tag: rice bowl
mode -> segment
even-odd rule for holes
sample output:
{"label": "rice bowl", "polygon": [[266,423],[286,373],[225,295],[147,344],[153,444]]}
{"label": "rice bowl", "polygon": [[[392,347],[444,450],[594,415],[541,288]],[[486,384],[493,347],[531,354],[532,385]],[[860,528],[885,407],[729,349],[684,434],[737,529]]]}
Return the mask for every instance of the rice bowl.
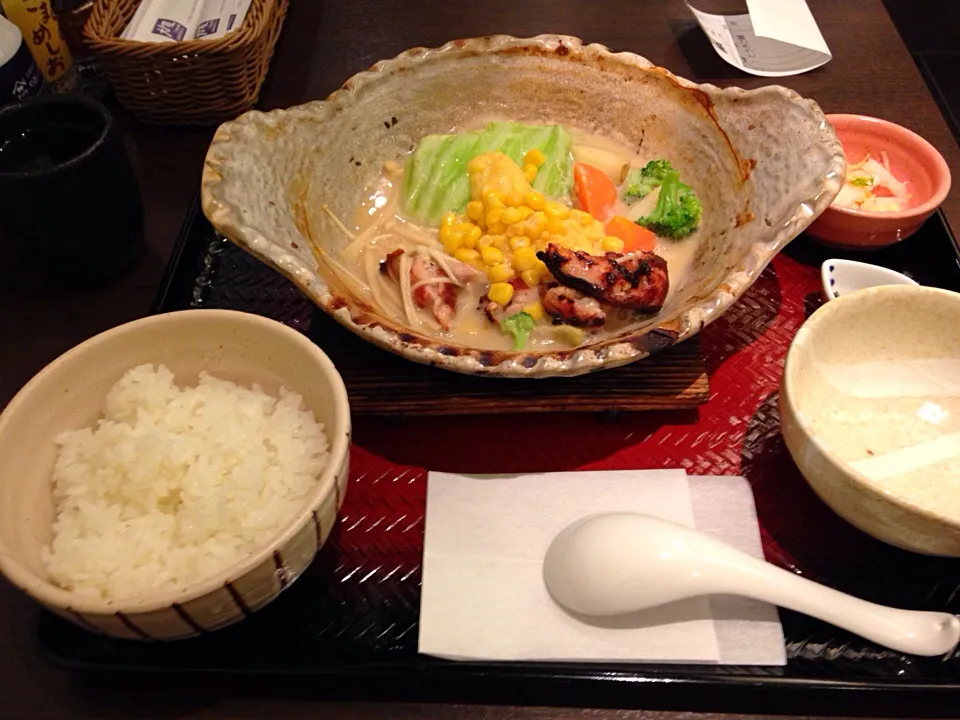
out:
{"label": "rice bowl", "polygon": [[54,472],[54,495],[57,508],[53,542],[42,554],[52,577],[63,588],[94,597],[118,600],[144,593],[184,586],[221,571],[239,561],[270,540],[296,512],[328,461],[328,443],[323,427],[302,406],[302,397],[281,387],[279,398],[202,373],[196,387],[177,388],[173,373],[164,366],[141,365],[128,371],[105,397],[105,415],[94,427],[68,431],[56,439],[59,450]]}
{"label": "rice bowl", "polygon": [[[135,639],[172,639],[200,634],[237,622],[269,603],[300,576],[329,537],[347,489],[350,424],[349,405],[343,381],[327,356],[303,334],[272,320],[243,312],[193,309],[145,318],[107,331],[75,347],[51,363],[26,384],[0,415],[0,571],[14,584],[50,610],[84,628],[115,637]],[[54,543],[58,509],[53,486],[58,452],[56,441],[67,433],[91,427],[104,415],[104,402],[113,386],[130,370],[144,364],[169,368],[180,387],[198,387],[201,373],[251,389],[255,385],[277,399],[282,387],[303,397],[303,406],[323,427],[328,447],[325,462],[287,518],[277,521],[277,529],[259,536],[238,553],[239,559],[159,587],[117,597],[104,596],[102,591],[64,589],[47,566],[43,551]],[[108,547],[114,555],[126,547],[114,536]]]}

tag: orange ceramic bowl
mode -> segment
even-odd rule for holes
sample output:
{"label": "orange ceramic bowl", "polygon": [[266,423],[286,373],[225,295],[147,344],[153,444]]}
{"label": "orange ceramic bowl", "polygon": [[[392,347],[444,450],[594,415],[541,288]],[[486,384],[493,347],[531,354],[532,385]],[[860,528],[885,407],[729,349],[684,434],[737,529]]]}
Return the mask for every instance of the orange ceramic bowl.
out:
{"label": "orange ceramic bowl", "polygon": [[858,163],[868,154],[879,159],[881,151],[885,151],[889,159],[890,169],[898,179],[907,182],[911,197],[907,210],[899,212],[869,212],[830,205],[806,231],[824,244],[851,249],[872,249],[891,245],[914,234],[945,199],[951,186],[950,171],[944,159],[932,145],[914,132],[885,120],[861,115],[834,114],[827,116],[844,148],[848,163]]}

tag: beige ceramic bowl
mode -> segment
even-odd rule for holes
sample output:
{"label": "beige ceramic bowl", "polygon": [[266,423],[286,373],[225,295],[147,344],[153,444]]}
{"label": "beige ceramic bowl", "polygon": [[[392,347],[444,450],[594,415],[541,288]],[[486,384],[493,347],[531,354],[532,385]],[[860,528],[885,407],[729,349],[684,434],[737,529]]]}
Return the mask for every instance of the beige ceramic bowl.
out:
{"label": "beige ceramic bowl", "polygon": [[[214,310],[192,310],[150,317],[111,329],[73,348],[41,371],[15,397],[0,416],[0,570],[9,580],[52,611],[84,627],[116,637],[144,639],[171,639],[193,635],[232,624],[268,603],[303,572],[329,534],[346,490],[350,425],[348,401],[343,382],[328,357],[305,336],[277,322],[248,313]],[[179,590],[141,597],[120,604],[81,597],[50,583],[41,560],[41,548],[51,540],[54,515],[51,475],[55,457],[54,438],[64,431],[90,425],[98,418],[106,392],[128,369],[143,363],[166,364],[180,382],[195,383],[201,370],[245,385],[256,382],[267,392],[276,393],[281,385],[301,394],[307,407],[324,423],[330,445],[330,462],[302,509],[279,535],[249,558],[214,577]]]}
{"label": "beige ceramic bowl", "polygon": [[[207,155],[202,182],[202,208],[217,230],[290,279],[323,310],[363,339],[417,362],[465,373],[519,377],[571,376],[623,365],[690,338],[725,312],[751,285],[773,257],[829,205],[840,189],[846,166],[840,143],[817,104],[781,86],[749,90],[691,83],[631,53],[620,53],[567,36],[543,35],[531,39],[500,36],[455,40],[437,49],[414,48],[356,75],[327,100],[267,113],[251,112],[219,128]],[[368,298],[350,287],[318,257],[336,257],[348,242],[322,209],[326,204],[337,217],[349,219],[385,161],[402,161],[421,137],[499,117],[533,123],[560,123],[612,138],[653,158],[669,158],[702,199],[704,209],[690,270],[671,277],[672,294],[658,316],[639,318],[613,337],[597,338],[571,351],[503,351],[453,344],[443,338],[423,336],[396,319],[379,316]]]}
{"label": "beige ceramic bowl", "polygon": [[834,299],[814,313],[797,334],[787,356],[780,396],[782,432],[793,458],[813,489],[833,510],[862,531],[898,547],[926,554],[960,556],[960,294],[932,288],[908,286],[884,286],[865,289]]}

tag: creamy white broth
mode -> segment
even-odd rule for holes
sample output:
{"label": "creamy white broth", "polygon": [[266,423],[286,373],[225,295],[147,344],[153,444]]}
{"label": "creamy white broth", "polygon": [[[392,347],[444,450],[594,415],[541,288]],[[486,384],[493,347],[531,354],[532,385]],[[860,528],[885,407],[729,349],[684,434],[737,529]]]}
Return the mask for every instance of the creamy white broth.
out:
{"label": "creamy white broth", "polygon": [[[392,250],[408,247],[413,237],[441,248],[437,230],[407,222],[398,212],[403,184],[402,167],[390,164],[368,187],[346,226],[362,241],[350,243],[339,259],[347,270],[363,281],[376,304],[392,319],[405,326],[411,325],[404,312],[398,284],[391,281],[370,283],[366,280]],[[443,329],[433,320],[429,310],[418,311],[413,330],[455,344],[484,349],[507,351],[513,349],[513,340],[487,319],[480,306],[488,284],[485,280],[467,285],[458,293],[456,321],[449,331]],[[572,153],[574,160],[592,165],[606,172],[619,187],[625,168],[643,167],[652,157],[641,156],[623,144],[607,138],[568,127],[572,140]],[[666,303],[670,301],[692,266],[697,246],[698,231],[683,240],[659,239],[654,251],[667,261],[671,286]],[[537,324],[527,340],[524,350],[545,351],[568,349],[575,346],[570,329],[551,325],[548,320]],[[633,311],[604,305],[608,321],[600,328],[587,332],[582,342],[613,336],[644,319]],[[650,212],[656,206],[658,191],[631,206],[618,199],[614,213],[634,220]],[[556,198],[570,205],[571,198]],[[364,240],[372,231],[376,237]]]}

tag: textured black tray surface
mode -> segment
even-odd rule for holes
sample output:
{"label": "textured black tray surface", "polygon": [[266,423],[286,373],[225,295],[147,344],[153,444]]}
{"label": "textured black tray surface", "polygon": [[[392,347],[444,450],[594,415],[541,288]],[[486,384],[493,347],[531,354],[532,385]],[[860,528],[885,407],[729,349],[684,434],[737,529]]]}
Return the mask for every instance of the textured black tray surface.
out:
{"label": "textured black tray surface", "polygon": [[[37,627],[41,649],[50,661],[73,668],[307,674],[333,691],[414,699],[639,706],[652,697],[690,707],[686,693],[693,688],[713,709],[766,710],[765,697],[789,698],[792,712],[829,712],[829,703],[852,691],[885,691],[858,694],[857,711],[890,714],[931,714],[949,698],[960,699],[960,657],[921,659],[890,652],[824,624],[790,612],[781,612],[790,663],[782,668],[629,665],[450,663],[418,655],[419,575],[427,450],[409,452],[403,462],[385,459],[390,442],[409,443],[417,428],[366,418],[357,429],[370,443],[354,450],[351,484],[343,514],[327,545],[306,574],[277,601],[241,624],[206,637],[170,644],[118,641],[93,635],[44,612]],[[741,453],[733,465],[753,483],[768,558],[871,600],[907,607],[960,612],[960,561],[922,557],[898,551],[862,535],[837,519],[814,497],[794,469],[768,466],[784,456],[774,394],[750,416]],[[217,289],[229,283],[232,264],[249,262],[242,251],[215,238],[204,221],[190,223],[157,304],[157,310],[226,306],[268,315],[312,335],[313,307],[289,284],[274,285],[273,272],[263,267],[263,287],[248,281],[243,292],[233,288],[226,304]],[[884,251],[852,255],[825,250],[800,237],[744,301],[742,310],[723,320],[727,334],[757,323],[766,315],[788,302],[811,311],[819,301],[812,295],[789,298],[793,287],[826,257],[852,257],[905,271],[924,284],[960,290],[960,273],[955,246],[939,214],[911,241]],[[726,356],[708,349],[718,343],[705,339],[706,365],[713,375]],[[607,420],[584,432],[601,437],[620,422]],[[705,467],[723,470],[724,460],[699,451]]]}

